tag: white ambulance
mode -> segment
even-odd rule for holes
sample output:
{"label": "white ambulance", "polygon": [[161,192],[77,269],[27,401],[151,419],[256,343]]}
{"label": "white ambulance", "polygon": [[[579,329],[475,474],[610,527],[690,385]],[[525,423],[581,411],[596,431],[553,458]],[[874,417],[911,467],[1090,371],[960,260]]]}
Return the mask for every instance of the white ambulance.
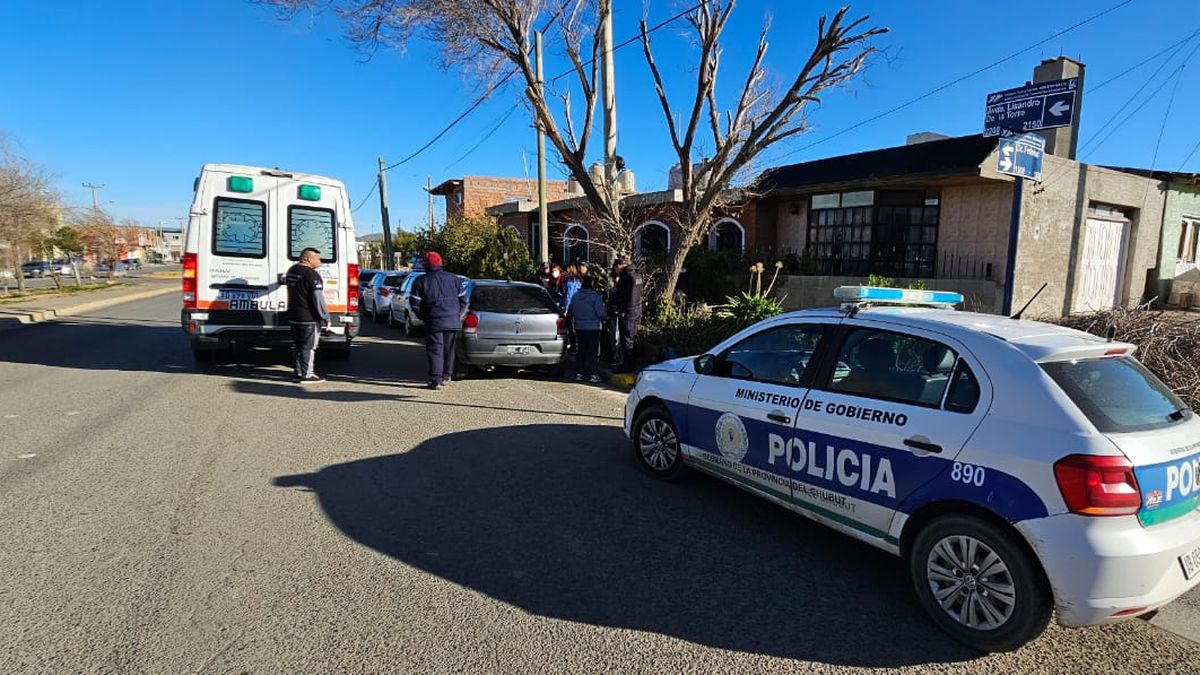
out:
{"label": "white ambulance", "polygon": [[282,279],[306,247],[321,251],[320,274],[324,280],[326,305],[332,318],[329,328],[320,335],[321,350],[334,357],[348,357],[351,341],[358,333],[358,275],[357,252],[349,198],[342,181],[321,176],[257,167],[227,164],[205,164],[195,182],[183,258],[182,303],[181,322],[197,361],[210,361],[215,353],[229,350],[236,344],[259,346],[288,346],[292,336],[286,319],[287,289]]}

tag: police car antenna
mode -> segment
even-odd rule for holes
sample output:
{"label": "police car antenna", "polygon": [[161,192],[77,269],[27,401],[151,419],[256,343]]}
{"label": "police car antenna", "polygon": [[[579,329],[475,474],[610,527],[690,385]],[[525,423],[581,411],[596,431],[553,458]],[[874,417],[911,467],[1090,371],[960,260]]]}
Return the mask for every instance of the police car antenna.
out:
{"label": "police car antenna", "polygon": [[1019,320],[1027,309],[1033,303],[1043,290],[1047,287],[1048,283],[1043,283],[1042,285],[1025,304],[1023,307],[1010,317],[1011,319]]}

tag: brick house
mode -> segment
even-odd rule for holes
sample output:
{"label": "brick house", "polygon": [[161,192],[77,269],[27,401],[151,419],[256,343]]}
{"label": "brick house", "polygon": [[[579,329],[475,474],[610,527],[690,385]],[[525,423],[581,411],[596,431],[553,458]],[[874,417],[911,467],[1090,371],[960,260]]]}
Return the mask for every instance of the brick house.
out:
{"label": "brick house", "polygon": [[[431,189],[431,194],[445,197],[446,219],[483,216],[489,207],[509,202],[524,200],[537,201],[537,179],[470,176],[446,180]],[[568,181],[547,181],[548,200],[565,199],[578,194]]]}

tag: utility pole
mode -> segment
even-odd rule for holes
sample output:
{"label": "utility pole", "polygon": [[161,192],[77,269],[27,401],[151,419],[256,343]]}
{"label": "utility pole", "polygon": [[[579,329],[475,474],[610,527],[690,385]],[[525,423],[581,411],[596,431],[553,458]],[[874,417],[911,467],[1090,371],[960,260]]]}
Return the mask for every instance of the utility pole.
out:
{"label": "utility pole", "polygon": [[98,191],[104,188],[106,184],[83,183],[82,186],[91,190],[93,206],[93,213],[95,214],[99,212],[98,199]]}
{"label": "utility pole", "polygon": [[1013,313],[1013,299],[1015,287],[1015,270],[1017,258],[1023,196],[1023,187],[1024,181],[1021,176],[1015,176],[1014,181],[1009,233],[1009,241],[1002,306],[1002,314],[1009,316]]}
{"label": "utility pole", "polygon": [[393,269],[395,265],[392,243],[388,206],[386,178],[386,164],[384,159],[381,155],[378,159],[379,171],[378,175],[382,229],[385,261],[384,269]]}
{"label": "utility pole", "polygon": [[602,27],[602,46],[603,54],[601,79],[605,146],[604,152],[605,175],[611,189],[614,185],[616,178],[617,128],[615,94],[615,74],[613,50],[612,7],[605,16]]}
{"label": "utility pole", "polygon": [[[539,243],[538,250],[539,262],[549,263],[549,235],[546,190],[546,181],[545,134],[540,118],[537,122],[538,184]],[[544,87],[542,45],[542,34],[539,30],[535,35],[536,74],[538,96],[544,100]]]}
{"label": "utility pole", "polygon": [[431,237],[434,233],[434,196],[432,192],[432,183],[431,176],[427,176],[427,183],[426,187],[428,203],[427,204],[427,223],[430,235]]}

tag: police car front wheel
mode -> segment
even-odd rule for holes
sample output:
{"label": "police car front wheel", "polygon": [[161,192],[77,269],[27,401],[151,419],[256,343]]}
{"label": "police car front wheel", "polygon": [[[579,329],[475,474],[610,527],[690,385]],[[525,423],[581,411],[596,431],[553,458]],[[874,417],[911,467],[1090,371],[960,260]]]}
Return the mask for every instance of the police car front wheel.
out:
{"label": "police car front wheel", "polygon": [[915,590],[924,608],[939,626],[957,640],[985,652],[1008,651],[1019,647],[1040,635],[1049,621],[1051,610],[1051,595],[1037,562],[1017,541],[1013,534],[986,520],[970,516],[954,515],[933,520],[917,535],[909,554],[909,567]]}
{"label": "police car front wheel", "polygon": [[668,411],[663,406],[655,405],[640,412],[634,422],[632,435],[635,453],[640,465],[652,475],[663,480],[671,480],[678,476],[683,467],[678,433]]}

